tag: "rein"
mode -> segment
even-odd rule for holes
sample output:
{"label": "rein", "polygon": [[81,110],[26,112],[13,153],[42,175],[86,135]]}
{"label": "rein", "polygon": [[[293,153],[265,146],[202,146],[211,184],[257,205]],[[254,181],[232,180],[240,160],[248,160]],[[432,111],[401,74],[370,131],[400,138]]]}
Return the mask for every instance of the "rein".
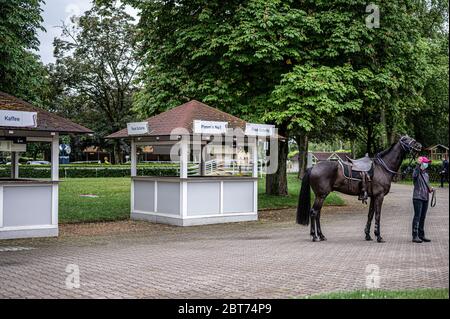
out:
{"label": "rein", "polygon": [[420,171],[419,176],[420,177],[421,177],[424,183],[427,185],[428,189],[432,189],[431,194],[432,192],[431,202],[430,200],[430,205],[431,207],[435,207],[436,205],[436,190],[432,188],[430,188],[429,184],[425,181],[424,177]]}
{"label": "rein", "polygon": [[432,196],[430,204],[431,207],[435,207],[436,205],[436,191],[437,190],[433,189],[432,194]]}
{"label": "rein", "polygon": [[401,174],[397,172],[390,169],[384,161],[380,156],[379,153],[376,155],[376,159],[381,165],[385,170],[394,175],[399,175]]}
{"label": "rein", "polygon": [[[406,173],[411,167],[411,165],[414,160],[414,156],[411,156],[410,163],[409,161],[408,165],[402,173],[399,173],[389,168],[383,159],[381,158],[380,153],[377,153],[375,158],[381,165],[385,170],[394,175],[401,175],[406,174]],[[415,141],[413,140],[412,140],[408,143],[404,143],[403,138],[399,141],[403,150],[409,154],[413,154],[413,151],[417,151],[410,145]]]}

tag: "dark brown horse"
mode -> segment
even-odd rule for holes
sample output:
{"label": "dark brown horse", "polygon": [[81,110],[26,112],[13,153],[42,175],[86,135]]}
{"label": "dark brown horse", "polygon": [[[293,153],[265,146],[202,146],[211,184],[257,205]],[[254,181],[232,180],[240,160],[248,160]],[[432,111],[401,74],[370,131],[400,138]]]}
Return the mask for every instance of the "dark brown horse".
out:
{"label": "dark brown horse", "polygon": [[[308,169],[303,177],[301,190],[299,196],[299,204],[297,210],[297,223],[304,225],[308,225],[311,218],[311,235],[313,241],[327,240],[322,232],[320,222],[320,213],[325,199],[331,191],[338,191],[350,195],[359,195],[361,191],[360,185],[360,181],[347,178],[344,174],[343,167],[339,162],[333,161],[322,161],[313,167]],[[399,140],[388,149],[377,154],[373,160],[373,176],[367,186],[367,192],[370,199],[368,218],[365,230],[365,236],[366,240],[371,240],[370,231],[372,220],[375,214],[375,228],[374,232],[378,242],[384,242],[381,236],[380,225],[381,211],[383,200],[390,190],[392,179],[397,173],[403,160],[408,153],[419,152],[423,146],[412,138],[407,136],[402,136]],[[315,195],[314,203],[311,210],[310,191],[311,187]]]}

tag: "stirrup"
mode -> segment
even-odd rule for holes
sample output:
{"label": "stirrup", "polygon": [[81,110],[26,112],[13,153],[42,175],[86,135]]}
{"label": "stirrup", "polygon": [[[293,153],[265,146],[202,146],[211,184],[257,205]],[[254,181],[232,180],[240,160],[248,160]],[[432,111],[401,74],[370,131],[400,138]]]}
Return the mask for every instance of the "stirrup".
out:
{"label": "stirrup", "polygon": [[367,204],[368,196],[367,192],[363,192],[365,193],[359,195],[358,198],[358,200],[361,200],[363,204]]}

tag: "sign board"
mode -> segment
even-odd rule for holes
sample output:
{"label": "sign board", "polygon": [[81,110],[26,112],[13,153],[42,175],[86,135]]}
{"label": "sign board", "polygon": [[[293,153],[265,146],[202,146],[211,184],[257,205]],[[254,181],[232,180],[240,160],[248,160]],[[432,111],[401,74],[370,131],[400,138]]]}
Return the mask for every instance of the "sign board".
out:
{"label": "sign board", "polygon": [[1,140],[0,143],[0,151],[5,152],[26,152],[27,147],[26,143],[14,143],[13,141],[9,140]]}
{"label": "sign board", "polygon": [[133,122],[131,123],[127,123],[127,127],[128,135],[141,135],[148,134],[149,132],[149,127],[148,122]]}
{"label": "sign board", "polygon": [[273,136],[275,133],[275,126],[273,125],[262,124],[246,123],[245,135],[254,136]]}
{"label": "sign board", "polygon": [[226,122],[208,121],[198,120],[194,120],[193,127],[193,132],[197,134],[222,134],[226,133],[228,123]]}
{"label": "sign board", "polygon": [[0,110],[0,126],[11,127],[37,127],[37,112],[16,111],[6,110]]}

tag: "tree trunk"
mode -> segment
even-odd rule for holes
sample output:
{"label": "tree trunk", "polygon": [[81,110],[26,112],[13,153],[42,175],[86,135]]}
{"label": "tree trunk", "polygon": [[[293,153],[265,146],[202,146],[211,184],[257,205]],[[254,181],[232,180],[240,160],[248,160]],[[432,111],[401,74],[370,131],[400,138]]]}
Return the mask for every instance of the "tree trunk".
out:
{"label": "tree trunk", "polygon": [[114,144],[114,149],[113,155],[114,159],[112,163],[117,164],[121,164],[120,148],[120,141],[118,140],[116,140]]}
{"label": "tree trunk", "polygon": [[382,108],[381,111],[380,116],[381,118],[381,122],[383,126],[384,130],[383,134],[381,134],[381,143],[385,148],[388,144],[388,125],[386,117],[386,112],[384,108]]}
{"label": "tree trunk", "polygon": [[298,157],[298,163],[299,167],[298,174],[298,178],[303,178],[304,175],[307,168],[308,154],[308,147],[309,143],[308,140],[308,136],[305,134],[298,134],[295,136],[296,144],[297,142],[299,152]]}
{"label": "tree trunk", "polygon": [[279,140],[278,149],[278,164],[276,173],[266,175],[266,194],[271,195],[284,196],[288,196],[287,175],[287,169],[286,164],[288,156],[288,133],[286,125],[280,127],[278,131],[280,135],[284,136],[287,139],[284,141]]}
{"label": "tree trunk", "polygon": [[366,149],[366,153],[370,154],[368,155],[371,156],[372,156],[372,151],[373,133],[373,129],[371,124],[369,124],[367,128],[367,134]]}
{"label": "tree trunk", "polygon": [[355,149],[355,141],[353,140],[350,141],[351,149],[351,157],[354,158],[355,158],[355,152],[356,154]]}

